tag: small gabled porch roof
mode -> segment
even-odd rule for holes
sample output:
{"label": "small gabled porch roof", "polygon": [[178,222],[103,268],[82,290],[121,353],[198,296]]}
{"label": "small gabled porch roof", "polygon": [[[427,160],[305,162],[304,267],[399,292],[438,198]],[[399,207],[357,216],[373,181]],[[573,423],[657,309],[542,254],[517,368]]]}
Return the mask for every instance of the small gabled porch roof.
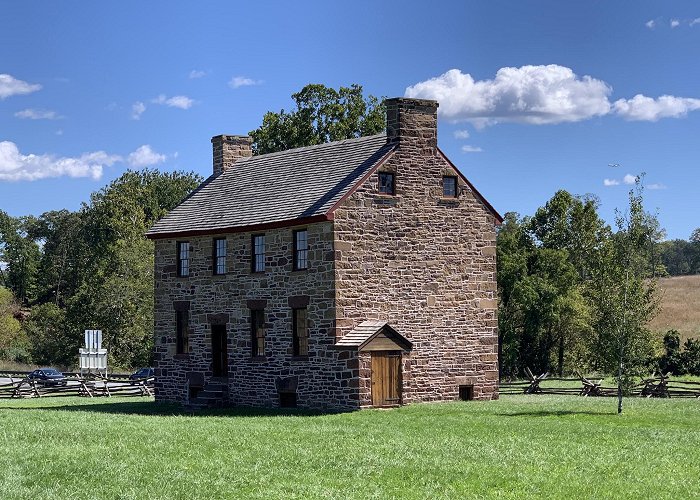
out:
{"label": "small gabled porch roof", "polygon": [[400,350],[408,352],[412,350],[412,343],[390,326],[387,321],[379,320],[366,320],[358,325],[351,331],[336,342],[335,347],[339,348],[363,350]]}

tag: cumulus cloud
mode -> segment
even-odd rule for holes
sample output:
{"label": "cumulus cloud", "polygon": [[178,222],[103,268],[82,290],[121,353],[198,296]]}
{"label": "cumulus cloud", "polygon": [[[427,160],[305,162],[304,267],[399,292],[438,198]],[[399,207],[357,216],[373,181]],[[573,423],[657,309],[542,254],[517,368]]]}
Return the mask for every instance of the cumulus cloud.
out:
{"label": "cumulus cloud", "polygon": [[192,79],[197,79],[206,76],[206,72],[202,70],[192,70],[189,74],[189,78]]}
{"label": "cumulus cloud", "polygon": [[456,130],[454,133],[454,137],[458,139],[467,139],[471,136],[470,135],[469,131],[465,130]]}
{"label": "cumulus cloud", "polygon": [[231,88],[236,89],[246,86],[253,86],[263,84],[262,80],[255,80],[247,77],[241,76],[235,76],[227,83]]}
{"label": "cumulus cloud", "polygon": [[46,154],[40,155],[30,154],[26,155],[21,154],[16,144],[8,141],[1,141],[0,146],[0,181],[32,181],[46,178],[66,176],[75,178],[82,177],[89,177],[98,180],[102,175],[104,167],[108,167],[122,159],[116,155],[110,155],[102,151],[85,153],[78,157],[58,157]]}
{"label": "cumulus cloud", "polygon": [[630,174],[626,174],[623,178],[623,180],[624,184],[629,185],[633,185],[635,184],[637,180],[637,176]]}
{"label": "cumulus cloud", "polygon": [[175,107],[181,109],[188,109],[194,104],[194,100],[186,96],[182,95],[175,96],[168,98],[166,95],[162,94],[155,98],[151,102],[155,104],[164,105],[170,107]]}
{"label": "cumulus cloud", "polygon": [[654,99],[640,94],[630,99],[619,99],[612,105],[608,98],[613,89],[605,82],[586,75],[580,77],[569,68],[557,65],[500,68],[493,79],[477,81],[469,74],[454,68],[441,75],[408,87],[404,93],[408,97],[438,100],[440,104],[438,111],[441,117],[456,122],[468,121],[478,128],[499,123],[510,122],[539,125],[581,121],[614,113],[629,121],[653,121],[668,117],[679,118],[694,110],[700,109],[700,99],[664,95]]}
{"label": "cumulus cloud", "polygon": [[465,153],[470,153],[483,152],[482,148],[470,145],[464,145],[461,147],[461,151]]}
{"label": "cumulus cloud", "polygon": [[146,107],[144,103],[140,101],[138,101],[133,104],[132,103],[131,114],[131,118],[134,120],[139,120],[141,116],[145,111]]}
{"label": "cumulus cloud", "polygon": [[0,74],[0,99],[4,100],[5,98],[16,95],[28,94],[39,90],[43,87],[39,84],[32,84],[15,78],[8,74]]}
{"label": "cumulus cloud", "polygon": [[157,153],[148,145],[142,145],[133,152],[128,155],[127,161],[130,166],[138,168],[149,166],[164,162],[166,159],[166,155]]}
{"label": "cumulus cloud", "polygon": [[671,28],[675,28],[679,26],[680,25],[680,21],[677,19],[672,19],[670,22],[670,24]]}
{"label": "cumulus cloud", "polygon": [[437,77],[406,88],[406,96],[439,100],[440,106],[439,111],[444,118],[460,121],[468,121],[479,127],[504,122],[516,122],[532,124],[551,124],[579,121],[607,114],[610,108],[608,99],[611,89],[606,83],[588,76],[579,77],[569,68],[557,65],[505,67],[498,70],[494,79],[477,81],[469,74],[453,69]]}
{"label": "cumulus cloud", "polygon": [[672,117],[675,118],[686,116],[688,112],[700,109],[700,99],[692,98],[684,98],[667,95],[660,96],[656,99],[639,94],[630,99],[621,99],[615,102],[613,106],[614,112],[629,121],[656,121],[662,118]]}
{"label": "cumulus cloud", "polygon": [[612,186],[616,186],[620,184],[620,183],[618,180],[614,179],[609,179],[605,178],[603,182],[604,186],[608,187]]}
{"label": "cumulus cloud", "polygon": [[696,18],[690,21],[689,25],[692,27],[696,25],[696,24],[700,24],[700,17],[698,18]]}
{"label": "cumulus cloud", "polygon": [[14,113],[14,116],[20,118],[24,119],[41,120],[43,119],[48,120],[54,120],[63,118],[54,111],[37,109],[28,108]]}
{"label": "cumulus cloud", "polygon": [[653,29],[656,25],[656,24],[655,20],[652,19],[645,23],[645,26],[650,29]]}

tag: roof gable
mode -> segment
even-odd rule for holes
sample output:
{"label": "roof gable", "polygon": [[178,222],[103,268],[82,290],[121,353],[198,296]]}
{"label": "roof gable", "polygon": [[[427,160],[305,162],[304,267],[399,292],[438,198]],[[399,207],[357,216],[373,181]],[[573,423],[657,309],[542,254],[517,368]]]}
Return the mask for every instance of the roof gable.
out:
{"label": "roof gable", "polygon": [[[366,320],[358,325],[351,331],[336,342],[335,347],[342,348],[357,349],[358,351],[369,350],[391,350],[393,349],[407,351],[412,351],[412,343],[400,334],[385,321],[379,320]],[[381,344],[375,348],[372,344],[381,338]]]}

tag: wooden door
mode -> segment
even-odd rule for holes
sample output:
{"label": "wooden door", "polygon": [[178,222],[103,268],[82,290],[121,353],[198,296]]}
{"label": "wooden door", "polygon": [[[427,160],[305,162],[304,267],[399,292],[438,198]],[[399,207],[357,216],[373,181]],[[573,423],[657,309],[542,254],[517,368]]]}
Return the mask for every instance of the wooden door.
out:
{"label": "wooden door", "polygon": [[401,404],[401,390],[402,386],[401,375],[401,353],[394,351],[373,351],[371,354],[371,384],[372,406],[379,407],[392,406]]}
{"label": "wooden door", "polygon": [[211,337],[212,343],[212,368],[213,376],[218,377],[228,377],[228,371],[227,338],[226,325],[212,325],[212,333]]}

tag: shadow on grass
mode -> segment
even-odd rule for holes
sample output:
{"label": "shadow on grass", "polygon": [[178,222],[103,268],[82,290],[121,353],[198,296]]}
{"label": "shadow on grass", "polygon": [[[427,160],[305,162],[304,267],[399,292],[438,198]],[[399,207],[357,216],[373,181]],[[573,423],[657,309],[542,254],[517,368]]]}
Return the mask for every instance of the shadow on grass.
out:
{"label": "shadow on grass", "polygon": [[189,410],[177,404],[159,403],[152,401],[118,402],[102,403],[104,402],[89,403],[82,404],[53,405],[0,408],[0,412],[6,411],[49,410],[72,412],[80,412],[125,415],[158,416],[219,417],[286,417],[293,416],[306,417],[328,415],[338,413],[296,409],[263,408],[243,407],[232,407],[216,409]]}
{"label": "shadow on grass", "polygon": [[597,416],[608,415],[613,415],[617,413],[614,411],[605,412],[595,411],[585,411],[563,410],[541,410],[537,411],[533,410],[534,411],[527,411],[507,413],[499,413],[495,415],[501,416],[512,417],[525,416],[538,417],[561,416],[586,415],[593,415]]}

